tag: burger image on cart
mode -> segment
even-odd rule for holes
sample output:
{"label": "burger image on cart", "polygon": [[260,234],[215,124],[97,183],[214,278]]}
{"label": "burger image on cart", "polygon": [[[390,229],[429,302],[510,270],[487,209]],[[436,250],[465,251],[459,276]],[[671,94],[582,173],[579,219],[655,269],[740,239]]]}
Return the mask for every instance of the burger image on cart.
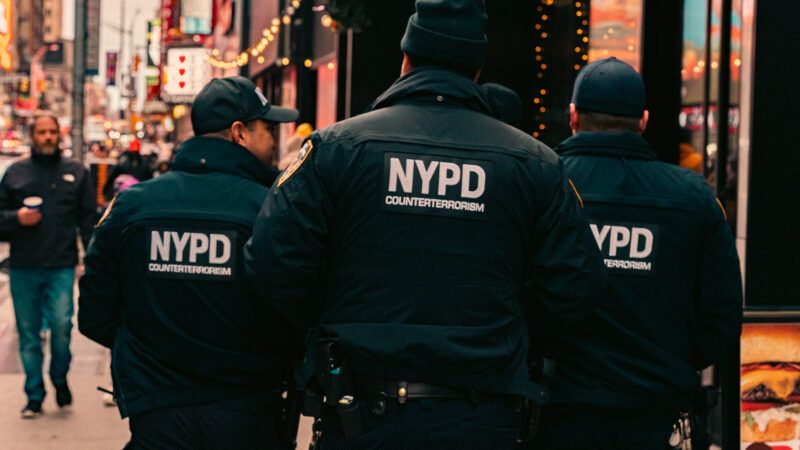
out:
{"label": "burger image on cart", "polygon": [[783,442],[797,440],[800,426],[800,326],[790,325],[750,325],[743,328],[741,346],[741,442]]}

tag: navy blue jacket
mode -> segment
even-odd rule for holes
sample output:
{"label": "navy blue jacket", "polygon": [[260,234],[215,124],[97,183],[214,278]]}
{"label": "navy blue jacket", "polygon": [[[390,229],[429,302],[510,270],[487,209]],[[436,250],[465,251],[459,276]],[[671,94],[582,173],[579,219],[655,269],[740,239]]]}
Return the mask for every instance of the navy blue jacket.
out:
{"label": "navy blue jacket", "polygon": [[86,274],[81,278],[78,321],[81,333],[112,350],[112,372],[115,390],[123,416],[138,414],[152,409],[236,398],[279,387],[286,370],[284,356],[289,352],[287,328],[243,283],[242,247],[250,236],[254,220],[269,189],[270,171],[245,148],[221,139],[198,137],[185,142],[178,153],[171,171],[159,178],[130,187],[116,198],[97,228],[86,258]]}
{"label": "navy blue jacket", "polygon": [[539,394],[526,369],[528,335],[523,311],[531,305],[529,291],[536,292],[539,306],[559,316],[575,319],[591,311],[593,294],[604,283],[600,257],[590,238],[579,202],[554,152],[531,137],[491,117],[486,93],[471,80],[445,70],[430,67],[417,69],[400,78],[376,103],[373,111],[313,134],[297,160],[274,186],[256,222],[252,239],[245,249],[248,274],[268,303],[301,328],[317,319],[319,339],[337,339],[356,376],[434,383],[500,393]]}
{"label": "navy blue jacket", "polygon": [[717,361],[733,348],[740,331],[742,296],[739,263],[732,234],[722,209],[706,180],[696,173],[658,161],[654,152],[644,139],[636,133],[616,132],[612,133],[579,133],[557,148],[568,174],[581,194],[594,237],[603,254],[608,271],[608,291],[599,301],[597,311],[579,324],[568,329],[538,329],[548,335],[543,351],[559,361],[559,369],[552,396],[552,403],[561,404],[648,409],[669,409],[689,406],[699,385],[698,371]]}

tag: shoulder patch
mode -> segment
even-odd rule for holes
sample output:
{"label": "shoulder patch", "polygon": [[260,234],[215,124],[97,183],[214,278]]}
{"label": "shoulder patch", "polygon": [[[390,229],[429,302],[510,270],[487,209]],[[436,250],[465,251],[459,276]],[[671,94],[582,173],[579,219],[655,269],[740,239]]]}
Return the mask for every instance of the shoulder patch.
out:
{"label": "shoulder patch", "polygon": [[96,227],[99,227],[106,219],[110,214],[117,198],[117,196],[114,196],[113,198],[106,209],[104,213],[96,225]]}
{"label": "shoulder patch", "polygon": [[278,187],[282,186],[302,165],[313,150],[313,144],[311,140],[307,140],[298,153],[297,157],[284,172],[281,176],[278,182]]}

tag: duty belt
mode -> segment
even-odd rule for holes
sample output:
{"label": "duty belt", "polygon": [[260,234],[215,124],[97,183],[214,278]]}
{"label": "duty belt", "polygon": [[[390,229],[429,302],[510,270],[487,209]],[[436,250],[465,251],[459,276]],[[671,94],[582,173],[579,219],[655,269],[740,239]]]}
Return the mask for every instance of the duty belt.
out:
{"label": "duty belt", "polygon": [[448,386],[416,382],[396,381],[384,381],[380,380],[359,378],[356,382],[356,390],[360,393],[370,395],[376,393],[384,393],[389,398],[396,398],[400,404],[404,404],[408,399],[423,399],[427,398],[450,399],[463,399],[477,402],[482,395],[478,391],[448,387]]}

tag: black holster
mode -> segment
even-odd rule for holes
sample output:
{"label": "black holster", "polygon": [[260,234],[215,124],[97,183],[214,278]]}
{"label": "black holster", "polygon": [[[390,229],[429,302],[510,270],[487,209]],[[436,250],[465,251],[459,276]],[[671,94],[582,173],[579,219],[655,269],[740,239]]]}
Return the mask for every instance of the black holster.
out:
{"label": "black holster", "polygon": [[709,431],[709,415],[712,409],[716,407],[719,401],[719,388],[712,386],[707,386],[699,389],[694,405],[689,414],[692,421],[692,434],[691,441],[693,449],[706,449],[710,447],[711,443],[711,437]]}
{"label": "black holster", "polygon": [[516,448],[521,450],[530,448],[539,425],[542,407],[549,394],[548,388],[555,374],[556,365],[554,361],[546,358],[542,358],[529,364],[529,372],[532,379],[540,386],[539,398],[534,400],[532,399],[525,399],[521,418],[520,433],[516,444]]}
{"label": "black holster", "polygon": [[327,342],[320,345],[315,352],[315,365],[316,369],[315,378],[320,390],[307,389],[304,398],[304,413],[317,417],[321,417],[323,403],[336,410],[340,420],[340,424],[346,439],[354,439],[364,433],[364,426],[359,403],[355,391],[352,372],[344,357],[335,342]]}

